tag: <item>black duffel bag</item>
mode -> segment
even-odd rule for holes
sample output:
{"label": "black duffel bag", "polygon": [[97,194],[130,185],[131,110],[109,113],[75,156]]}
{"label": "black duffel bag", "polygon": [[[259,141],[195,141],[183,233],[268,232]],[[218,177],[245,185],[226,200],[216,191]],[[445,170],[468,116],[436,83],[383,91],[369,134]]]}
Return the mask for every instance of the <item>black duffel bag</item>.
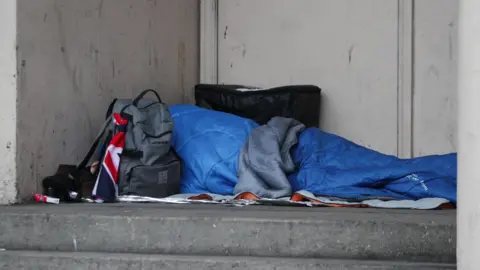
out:
{"label": "black duffel bag", "polygon": [[199,84],[195,86],[195,97],[197,106],[223,112],[229,113],[254,120],[261,125],[265,124],[273,117],[277,116],[293,118],[303,123],[308,127],[318,127],[320,120],[320,99],[321,89],[313,85],[294,85],[284,86],[267,89],[237,85]]}

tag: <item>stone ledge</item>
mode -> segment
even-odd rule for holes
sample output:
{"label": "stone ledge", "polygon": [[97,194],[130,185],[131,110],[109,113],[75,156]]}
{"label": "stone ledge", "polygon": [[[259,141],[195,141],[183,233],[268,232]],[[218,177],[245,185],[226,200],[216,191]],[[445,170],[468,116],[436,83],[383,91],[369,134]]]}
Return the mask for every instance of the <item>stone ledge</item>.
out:
{"label": "stone ledge", "polygon": [[73,204],[69,205],[41,205],[0,207],[0,248],[25,250],[142,253],[223,256],[254,256],[385,260],[456,263],[456,234],[455,211],[415,211],[397,210],[267,207],[228,207],[205,205],[125,204],[96,205]]}
{"label": "stone ledge", "polygon": [[96,253],[68,252],[50,252],[4,251],[0,253],[0,269],[19,269],[46,270],[67,269],[72,270],[95,269],[110,270],[119,269],[158,270],[191,269],[219,270],[224,269],[251,270],[311,270],[315,269],[326,270],[338,269],[347,270],[357,270],[361,269],[384,270],[437,270],[456,269],[455,264],[437,264],[396,262],[349,260],[307,259],[275,258],[243,257],[182,256],[168,255],[122,254]]}

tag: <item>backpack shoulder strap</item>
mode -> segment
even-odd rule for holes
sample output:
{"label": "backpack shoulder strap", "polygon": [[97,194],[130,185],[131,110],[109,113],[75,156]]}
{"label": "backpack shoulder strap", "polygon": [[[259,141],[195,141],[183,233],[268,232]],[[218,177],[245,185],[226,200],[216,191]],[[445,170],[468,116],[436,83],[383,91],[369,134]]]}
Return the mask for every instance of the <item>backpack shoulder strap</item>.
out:
{"label": "backpack shoulder strap", "polygon": [[114,106],[118,99],[116,97],[109,105],[106,113],[105,118],[106,119],[112,115]]}
{"label": "backpack shoulder strap", "polygon": [[79,165],[77,166],[77,170],[85,168],[87,164],[90,160],[92,156],[97,148],[100,141],[108,127],[111,123],[112,119],[111,115],[109,116],[108,116],[106,120],[102,126],[101,129],[86,155]]}

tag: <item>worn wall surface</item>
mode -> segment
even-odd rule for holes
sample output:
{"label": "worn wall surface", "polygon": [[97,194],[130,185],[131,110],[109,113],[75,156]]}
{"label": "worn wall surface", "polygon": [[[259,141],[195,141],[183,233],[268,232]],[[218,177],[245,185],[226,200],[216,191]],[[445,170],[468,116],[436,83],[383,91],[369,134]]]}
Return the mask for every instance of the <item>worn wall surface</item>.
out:
{"label": "worn wall surface", "polygon": [[4,0],[0,2],[0,17],[3,21],[0,25],[0,89],[1,93],[0,104],[0,121],[1,125],[0,140],[0,156],[2,157],[0,165],[0,204],[6,204],[14,202],[17,194],[16,181],[15,159],[16,139],[16,95],[17,97],[16,81],[16,0]]}
{"label": "worn wall surface", "polygon": [[192,101],[192,88],[198,79],[198,2],[190,0],[36,0],[18,0],[18,113],[17,126],[18,142],[17,157],[20,198],[28,198],[41,184],[41,178],[54,173],[59,163],[75,164],[83,157],[101,125],[109,102],[115,97],[131,97],[146,88],[154,88],[159,90],[164,101],[170,104]]}
{"label": "worn wall surface", "polygon": [[420,156],[427,154],[451,152],[456,150],[457,142],[457,54],[458,46],[457,42],[458,0],[422,0],[415,1],[414,62],[414,102],[413,113],[414,117],[413,138],[413,150],[415,155]]}
{"label": "worn wall surface", "polygon": [[323,1],[313,0],[292,1],[288,0],[237,0],[220,3],[219,20],[219,82],[245,83],[263,86],[270,86],[286,84],[315,84],[323,89],[322,100],[321,121],[323,129],[339,134],[367,146],[394,154],[397,150],[397,0],[366,0],[362,1],[334,0]]}
{"label": "worn wall surface", "polygon": [[218,43],[219,67],[218,74],[220,83],[247,83],[266,87],[285,84],[316,84],[323,89],[321,128],[382,152],[406,157],[455,151],[456,129],[456,8],[458,0],[424,0],[416,1],[392,0],[365,0],[361,1],[345,0],[232,0],[219,2]]}

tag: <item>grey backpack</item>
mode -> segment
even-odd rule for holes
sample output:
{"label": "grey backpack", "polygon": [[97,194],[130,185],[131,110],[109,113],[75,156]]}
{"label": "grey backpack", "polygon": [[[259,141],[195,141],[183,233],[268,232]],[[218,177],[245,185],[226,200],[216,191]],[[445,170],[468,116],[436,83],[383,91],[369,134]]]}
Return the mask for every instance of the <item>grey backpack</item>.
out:
{"label": "grey backpack", "polygon": [[[180,192],[180,160],[171,146],[171,142],[174,124],[167,105],[163,102],[156,91],[149,89],[139,94],[135,99],[116,99],[111,103],[107,112],[107,119],[101,131],[88,155],[92,155],[100,141],[104,141],[99,152],[99,160],[103,159],[105,148],[109,143],[117,127],[112,120],[112,115],[119,114],[124,119],[129,120],[125,133],[125,145],[120,158],[120,163],[118,171],[118,195],[135,195],[162,198]],[[143,97],[149,92],[155,95],[156,100],[151,100]]]}

